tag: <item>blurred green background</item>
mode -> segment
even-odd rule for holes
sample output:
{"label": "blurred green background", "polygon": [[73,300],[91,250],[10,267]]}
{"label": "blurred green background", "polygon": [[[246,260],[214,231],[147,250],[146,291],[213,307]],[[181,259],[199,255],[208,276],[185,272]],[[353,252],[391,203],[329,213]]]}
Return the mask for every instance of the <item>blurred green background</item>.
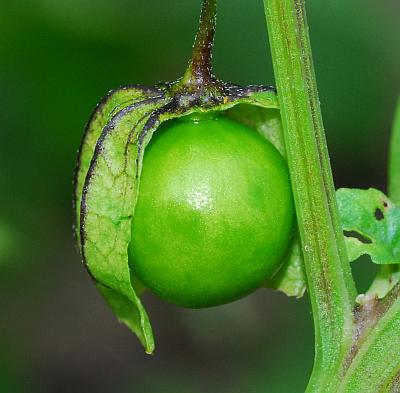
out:
{"label": "blurred green background", "polygon": [[[200,0],[71,0],[67,2],[52,0],[1,1],[0,16],[0,393],[88,393],[194,393],[201,392],[292,393],[303,392],[312,365],[313,351],[312,321],[307,298],[295,300],[269,290],[263,290],[230,305],[204,310],[185,310],[164,303],[148,294],[145,299],[155,330],[158,349],[153,357],[145,356],[138,342],[123,325],[118,324],[96,291],[80,262],[73,242],[71,202],[73,169],[85,122],[99,99],[110,89],[129,83],[153,84],[158,81],[173,80],[183,72],[190,53],[200,7]],[[342,1],[309,0],[307,5],[317,76],[336,186],[373,187],[385,189],[386,157],[391,119],[400,84],[399,18],[400,6],[398,0],[362,0]],[[269,56],[262,0],[220,0],[214,63],[216,74],[223,79],[243,84],[274,84]],[[367,260],[354,264],[361,291],[366,285],[373,269]]]}

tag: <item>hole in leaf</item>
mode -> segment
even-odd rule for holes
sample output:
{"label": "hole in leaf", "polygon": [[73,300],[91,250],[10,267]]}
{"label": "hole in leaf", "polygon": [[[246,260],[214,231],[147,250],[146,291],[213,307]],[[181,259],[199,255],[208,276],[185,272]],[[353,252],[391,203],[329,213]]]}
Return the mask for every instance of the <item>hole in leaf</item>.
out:
{"label": "hole in leaf", "polygon": [[379,266],[371,261],[370,257],[366,255],[362,255],[358,260],[351,263],[351,266],[358,293],[365,293],[368,289],[376,276],[379,270]]}
{"label": "hole in leaf", "polygon": [[375,218],[379,221],[383,219],[384,219],[384,215],[381,209],[377,208],[376,209],[374,213]]}
{"label": "hole in leaf", "polygon": [[344,235],[347,237],[351,237],[355,238],[361,242],[362,243],[367,244],[371,244],[372,242],[372,240],[356,231],[344,231]]}
{"label": "hole in leaf", "polygon": [[385,201],[383,201],[383,205],[386,209],[388,207],[388,203]]}

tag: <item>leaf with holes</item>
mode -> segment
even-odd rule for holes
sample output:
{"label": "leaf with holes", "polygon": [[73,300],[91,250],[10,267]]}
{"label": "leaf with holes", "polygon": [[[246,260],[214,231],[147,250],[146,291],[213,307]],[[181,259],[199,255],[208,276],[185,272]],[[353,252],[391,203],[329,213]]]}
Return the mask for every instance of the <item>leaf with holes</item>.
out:
{"label": "leaf with holes", "polygon": [[336,194],[342,225],[344,231],[348,253],[351,261],[358,259],[361,255],[368,254],[374,263],[379,264],[394,264],[400,262],[400,207],[398,207],[384,194],[381,191],[371,188],[367,190],[342,188],[338,190]]}

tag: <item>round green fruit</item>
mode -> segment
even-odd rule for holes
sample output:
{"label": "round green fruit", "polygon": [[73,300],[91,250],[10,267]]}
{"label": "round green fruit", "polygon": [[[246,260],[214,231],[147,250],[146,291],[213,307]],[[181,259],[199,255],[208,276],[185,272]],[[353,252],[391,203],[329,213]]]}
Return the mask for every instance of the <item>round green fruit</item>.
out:
{"label": "round green fruit", "polygon": [[294,209],[288,171],[286,163],[274,146],[254,130],[225,117],[214,114],[188,117],[164,123],[156,132],[145,152],[137,202],[132,223],[132,238],[129,250],[130,262],[135,276],[147,287],[160,297],[178,305],[194,308],[213,306],[233,301],[255,290],[279,268],[285,256],[294,228]]}

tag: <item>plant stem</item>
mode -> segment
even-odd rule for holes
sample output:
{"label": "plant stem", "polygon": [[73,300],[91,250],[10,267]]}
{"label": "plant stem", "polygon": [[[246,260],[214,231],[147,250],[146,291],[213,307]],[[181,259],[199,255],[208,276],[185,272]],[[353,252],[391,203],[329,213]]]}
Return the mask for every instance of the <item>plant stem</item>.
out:
{"label": "plant stem", "polygon": [[183,78],[185,84],[199,85],[206,84],[212,80],[212,64],[211,64],[216,22],[217,4],[217,0],[203,0],[199,26],[193,47],[192,57]]}
{"label": "plant stem", "polygon": [[351,345],[353,329],[353,308],[356,292],[347,255],[342,231],[339,220],[331,171],[322,120],[311,54],[311,50],[303,0],[264,0],[271,51],[285,140],[286,149],[294,196],[299,229],[303,250],[309,291],[314,319],[316,348],[314,368],[307,391],[328,393],[330,384],[339,383],[330,376],[340,374],[343,360]]}
{"label": "plant stem", "polygon": [[390,198],[395,204],[400,205],[400,97],[398,100],[393,123],[391,141],[389,157],[389,163],[388,194]]}

